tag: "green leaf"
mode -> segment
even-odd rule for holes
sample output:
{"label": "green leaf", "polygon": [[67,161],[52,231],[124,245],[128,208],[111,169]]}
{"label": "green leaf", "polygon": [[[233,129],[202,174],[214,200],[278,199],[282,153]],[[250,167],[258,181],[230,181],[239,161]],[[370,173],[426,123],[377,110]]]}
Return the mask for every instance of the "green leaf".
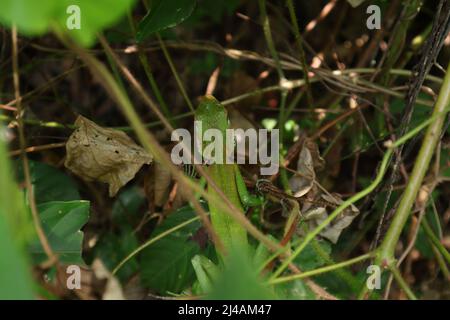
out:
{"label": "green leaf", "polygon": [[0,126],[0,191],[0,226],[0,300],[9,299],[33,299],[32,285],[33,281],[30,275],[27,262],[24,254],[23,245],[26,239],[26,235],[23,231],[28,228],[28,221],[22,195],[19,191],[12,174],[10,162],[4,142],[2,129]]}
{"label": "green leaf", "polygon": [[[325,265],[326,261],[316,251],[312,243],[309,243],[298,257],[293,261],[303,270],[310,270],[318,268]],[[325,240],[317,240],[317,244],[320,248],[320,250],[328,254],[332,253],[331,252],[331,246],[329,242]]]}
{"label": "green leaf", "polygon": [[276,299],[277,297],[272,289],[272,288],[265,286],[262,282],[262,280],[255,271],[255,267],[251,262],[246,254],[241,251],[237,251],[230,252],[227,263],[223,272],[215,284],[213,290],[207,297],[208,299],[219,300],[259,300]]}
{"label": "green leaf", "polygon": [[[132,228],[128,225],[124,225],[118,233],[108,233],[100,238],[95,248],[94,256],[102,261],[108,270],[113,270],[115,266],[124,259],[127,255],[138,247],[138,241]],[[132,258],[117,272],[117,276],[119,279],[124,281],[130,278],[133,274],[137,272],[140,267],[136,258]]]}
{"label": "green leaf", "polygon": [[[195,280],[195,275],[191,260],[193,257],[201,252],[199,245],[192,239],[195,233],[200,227],[200,221],[195,221],[161,239],[142,251],[141,258],[142,281],[144,285],[161,294],[165,294],[169,292],[179,293]],[[155,230],[151,237],[153,237],[194,217],[196,215],[190,207],[184,207],[173,213],[159,226]]]}
{"label": "green leaf", "polygon": [[313,300],[317,299],[313,291],[306,285],[304,281],[300,280],[294,280],[276,285],[276,290],[277,294],[284,299],[293,300]]}
{"label": "green leaf", "polygon": [[219,277],[220,271],[219,267],[213,262],[207,258],[201,255],[196,255],[191,261],[196,274],[197,279],[199,286],[200,294],[210,293],[212,287],[212,283]]}
{"label": "green leaf", "polygon": [[135,186],[132,187],[127,188],[119,193],[113,205],[112,212],[112,218],[115,223],[119,224],[128,223],[131,221],[143,219],[139,210],[145,203],[145,196],[142,191],[142,190]]}
{"label": "green leaf", "polygon": [[[128,10],[132,8],[135,0],[65,0],[64,12],[60,15],[58,15],[58,24],[62,30],[67,31],[76,40],[82,45],[87,47],[93,45],[96,39],[96,34],[118,22],[121,17],[125,15]],[[79,29],[67,30],[66,23],[69,15],[65,12],[69,5],[79,5],[81,12],[81,28]],[[61,0],[55,0],[59,2]]]}
{"label": "green leaf", "polygon": [[[39,205],[38,208],[43,228],[52,249],[58,256],[60,262],[67,264],[74,264],[85,265],[81,255],[82,251],[83,232],[80,230],[88,220],[89,216],[89,201],[73,201],[67,202],[53,201]],[[29,248],[35,263],[40,263],[45,261],[46,257],[45,253],[38,239],[36,239]]]}
{"label": "green leaf", "polygon": [[192,15],[189,20],[186,24],[190,26],[202,26],[204,27],[211,26],[211,23],[218,24],[222,23],[222,19],[225,14],[230,15],[238,8],[241,3],[241,0],[229,0],[225,1],[209,0],[202,0],[198,5],[195,11]]}
{"label": "green leaf", "polygon": [[0,207],[0,300],[11,299],[33,299],[32,288],[32,282],[23,253],[13,238],[11,233],[11,229],[7,221],[5,214]]}
{"label": "green leaf", "polygon": [[173,27],[181,23],[191,15],[196,5],[196,0],[157,0],[154,1],[151,9],[139,24],[136,37],[138,42],[142,41],[150,35],[165,29]]}
{"label": "green leaf", "polygon": [[[42,35],[47,32],[53,27],[69,34],[83,46],[90,46],[94,44],[96,38],[96,34],[106,28],[111,26],[123,16],[136,0],[98,0],[94,1],[88,0],[42,0],[38,1],[32,0],[2,0],[0,3],[0,23],[10,28],[14,22],[17,25],[19,32],[25,35],[32,36]],[[75,29],[69,30],[66,23],[73,13],[67,12],[68,6],[75,5],[79,7],[80,11],[80,29]]]}
{"label": "green leaf", "polygon": [[39,35],[44,33],[48,30],[49,24],[55,14],[60,6],[55,0],[44,0],[40,1],[28,0],[2,0],[0,3],[0,23],[10,28],[15,23],[21,33],[28,35]]}
{"label": "green leaf", "polygon": [[[75,183],[71,178],[71,177],[65,174],[61,171],[51,166],[41,162],[33,161],[29,160],[30,168],[31,181],[35,195],[36,203],[41,204],[46,202],[58,200],[59,201],[63,201],[80,200],[80,196]],[[23,175],[22,162],[18,160],[18,177],[19,181],[24,181]]]}

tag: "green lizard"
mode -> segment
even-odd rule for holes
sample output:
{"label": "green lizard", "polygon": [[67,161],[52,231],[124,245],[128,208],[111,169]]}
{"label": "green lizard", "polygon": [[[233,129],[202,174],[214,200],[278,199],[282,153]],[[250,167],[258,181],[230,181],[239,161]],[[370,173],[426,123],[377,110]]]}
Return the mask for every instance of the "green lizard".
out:
{"label": "green lizard", "polygon": [[[201,121],[203,130],[214,129],[220,130],[224,149],[222,162],[209,165],[204,169],[207,173],[230,201],[243,215],[245,206],[254,206],[261,203],[261,199],[249,194],[237,164],[225,164],[226,129],[229,127],[229,122],[226,109],[211,95],[203,96],[195,113],[195,121]],[[209,201],[209,207],[212,225],[214,229],[224,246],[225,252],[229,252],[235,249],[241,249],[248,250],[247,232],[235,219],[217,207],[214,203],[222,201],[216,191],[212,188],[208,186],[208,192],[214,201]]]}

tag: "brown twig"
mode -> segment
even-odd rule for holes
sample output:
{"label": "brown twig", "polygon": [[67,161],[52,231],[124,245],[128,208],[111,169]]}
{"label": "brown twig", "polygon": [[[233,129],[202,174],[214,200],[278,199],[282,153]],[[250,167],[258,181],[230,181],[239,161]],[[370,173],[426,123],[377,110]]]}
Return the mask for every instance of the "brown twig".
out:
{"label": "brown twig", "polygon": [[13,26],[12,31],[12,51],[13,73],[13,77],[15,96],[17,110],[16,115],[18,126],[19,137],[21,149],[21,156],[23,164],[23,169],[28,200],[32,215],[37,235],[45,253],[49,259],[49,263],[45,264],[47,266],[53,265],[59,261],[53,251],[42,227],[34,195],[33,185],[32,187],[29,164],[25,149],[26,149],[26,144],[24,130],[23,119],[22,121],[23,111],[21,101],[19,72],[18,61],[17,26]]}

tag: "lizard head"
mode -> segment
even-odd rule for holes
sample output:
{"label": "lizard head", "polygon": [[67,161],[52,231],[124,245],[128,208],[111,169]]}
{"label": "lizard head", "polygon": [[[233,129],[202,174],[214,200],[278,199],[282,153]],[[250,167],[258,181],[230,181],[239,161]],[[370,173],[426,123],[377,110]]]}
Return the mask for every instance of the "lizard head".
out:
{"label": "lizard head", "polygon": [[195,121],[202,121],[203,130],[213,129],[217,129],[224,133],[228,126],[228,118],[227,111],[223,105],[214,97],[210,94],[200,98],[200,103],[195,113]]}
{"label": "lizard head", "polygon": [[[200,136],[198,138],[202,138],[209,132],[210,133],[214,130],[214,141],[221,140],[221,148],[225,148],[226,144],[226,131],[229,125],[227,111],[223,105],[215,98],[211,95],[206,95],[200,99],[200,103],[195,112],[196,130],[201,130]],[[204,148],[210,144],[210,142],[201,140],[200,142]],[[216,154],[216,157],[224,157],[223,153],[219,154]]]}

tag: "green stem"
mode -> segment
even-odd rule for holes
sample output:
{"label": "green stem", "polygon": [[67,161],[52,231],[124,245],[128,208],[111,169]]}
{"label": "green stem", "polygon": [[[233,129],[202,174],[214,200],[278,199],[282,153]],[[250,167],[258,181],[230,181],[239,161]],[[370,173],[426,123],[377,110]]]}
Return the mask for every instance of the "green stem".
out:
{"label": "green stem", "polygon": [[[162,109],[163,113],[167,118],[171,117],[169,110],[165,101],[162,96],[161,92],[157,83],[153,75],[151,67],[144,50],[143,50],[141,45],[137,44],[138,53],[139,59],[152,89],[157,101]],[[136,37],[136,26],[135,22],[132,17],[130,10],[128,16],[129,23],[131,27],[134,38]],[[176,126],[176,122],[170,119],[168,119],[172,126]]]}
{"label": "green stem", "polygon": [[290,263],[295,259],[314,238],[340,214],[348,207],[373,191],[381,181],[386,171],[389,160],[393,153],[394,149],[406,142],[422,130],[431,123],[437,119],[443,119],[445,114],[443,112],[436,114],[403,136],[390,146],[383,158],[377,175],[373,182],[368,187],[357,193],[345,201],[330,214],[327,219],[326,219],[313,230],[306,235],[304,240],[294,252],[291,256],[287,258],[273,275],[271,279],[275,278],[283,272],[288,265]]}
{"label": "green stem", "polygon": [[448,112],[447,108],[450,103],[450,63],[437,101],[433,113],[433,121],[426,131],[424,139],[407,186],[403,194],[400,202],[391,224],[381,245],[380,246],[378,258],[376,261],[379,266],[384,261],[389,262],[394,256],[394,251],[399,239],[404,226],[410,214],[411,210],[424,177],[428,169],[430,162],[435,150],[437,142],[439,141],[443,125],[445,120],[445,116]]}
{"label": "green stem", "polygon": [[[60,129],[76,129],[75,125],[71,124],[66,124],[55,122],[47,122],[39,120],[29,119],[24,119],[23,122],[28,125]],[[168,121],[181,119],[193,116],[193,112],[187,112],[167,119]],[[154,121],[147,123],[142,124],[147,128],[151,128],[156,127],[163,124],[160,120],[156,120],[158,121]],[[127,132],[133,131],[133,128],[129,126],[121,126],[117,127],[110,127],[110,128],[122,131]],[[0,114],[0,121],[14,121],[17,119]]]}
{"label": "green stem", "polygon": [[[449,64],[446,75],[431,117],[426,123],[431,123],[427,130],[418,155],[415,162],[414,167],[406,188],[403,194],[399,205],[384,239],[377,251],[377,255],[374,263],[379,266],[389,266],[394,265],[395,261],[394,253],[402,231],[408,219],[417,196],[418,192],[428,168],[438,142],[440,138],[442,129],[446,116],[449,111],[450,97],[450,64]],[[364,298],[369,289],[365,286],[360,293],[358,298]]]}
{"label": "green stem", "polygon": [[432,243],[445,259],[449,265],[450,263],[450,254],[437,237],[433,231],[425,217],[423,220],[422,218],[422,225],[427,236]]}
{"label": "green stem", "polygon": [[194,222],[199,220],[199,216],[190,219],[186,221],[159,234],[153,238],[150,239],[140,246],[133,251],[125,258],[113,269],[112,274],[115,275],[122,266],[131,259],[144,249],[172,233]]}
{"label": "green stem", "polygon": [[268,284],[272,285],[291,281],[305,278],[337,270],[368,259],[374,255],[372,253],[368,253],[352,259],[351,259],[338,263],[313,270],[304,272],[300,274],[296,274],[284,277],[281,277],[269,280]]}
{"label": "green stem", "polygon": [[429,242],[432,247],[433,253],[435,256],[438,264],[444,276],[447,280],[448,281],[450,281],[450,271],[447,266],[446,262],[442,255],[436,247],[429,241]]}
{"label": "green stem", "polygon": [[283,87],[282,83],[286,80],[280,61],[279,56],[274,43],[270,27],[270,23],[269,19],[267,15],[266,6],[266,0],[259,0],[258,4],[259,4],[264,35],[270,53],[275,62],[276,69],[278,74],[280,84],[282,88],[281,93],[278,127],[280,130],[280,141],[283,142],[283,138],[285,115],[285,108],[287,96],[287,88]]}
{"label": "green stem", "polygon": [[194,108],[187,94],[183,84],[175,67],[172,60],[170,55],[166,47],[159,34],[158,32],[156,35],[164,55],[175,78],[176,81],[182,95],[189,108],[192,112],[194,112]]}
{"label": "green stem", "polygon": [[294,27],[293,29],[298,48],[300,57],[300,61],[303,69],[304,78],[306,85],[306,91],[308,103],[310,109],[314,108],[314,104],[311,89],[311,85],[309,81],[308,71],[308,67],[306,61],[305,54],[303,46],[303,40],[301,36],[299,27],[294,7],[292,0],[287,0],[287,4],[290,16],[291,21]]}
{"label": "green stem", "polygon": [[389,268],[397,282],[401,288],[406,294],[410,300],[417,300],[417,298],[410,288],[406,282],[403,278],[397,267],[393,264],[389,267]]}

